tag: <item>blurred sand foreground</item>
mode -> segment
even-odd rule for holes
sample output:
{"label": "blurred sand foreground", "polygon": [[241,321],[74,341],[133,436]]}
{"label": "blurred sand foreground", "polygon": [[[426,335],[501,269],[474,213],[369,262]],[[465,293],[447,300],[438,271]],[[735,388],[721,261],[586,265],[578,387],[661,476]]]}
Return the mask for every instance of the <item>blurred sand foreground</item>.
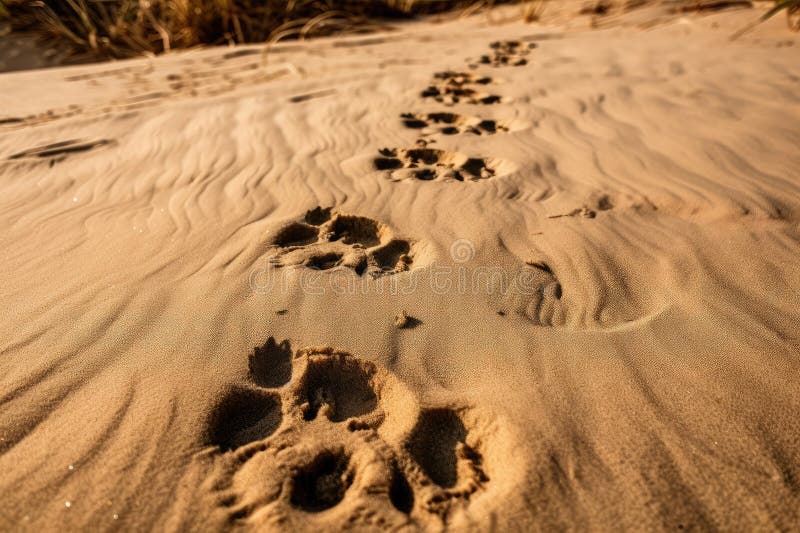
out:
{"label": "blurred sand foreground", "polygon": [[589,30],[586,20],[540,26],[483,15],[439,24],[415,22],[391,33],[278,44],[265,56],[259,46],[197,50],[148,59],[0,75],[0,292],[4,317],[0,324],[0,530],[216,530],[221,529],[354,530],[790,530],[800,520],[800,225],[800,40],[777,18],[735,42],[728,37],[760,12],[745,10],[677,16],[645,29],[635,20]]}

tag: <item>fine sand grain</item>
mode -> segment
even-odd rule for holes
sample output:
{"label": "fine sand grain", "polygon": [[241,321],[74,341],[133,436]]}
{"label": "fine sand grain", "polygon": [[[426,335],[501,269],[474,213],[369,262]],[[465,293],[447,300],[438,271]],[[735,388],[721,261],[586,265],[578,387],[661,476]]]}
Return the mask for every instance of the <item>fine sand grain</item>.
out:
{"label": "fine sand grain", "polygon": [[800,522],[800,42],[777,18],[733,42],[728,37],[760,13],[744,10],[674,16],[642,27],[640,12],[605,25],[583,16],[538,27],[498,16],[414,23],[384,34],[276,44],[265,55],[260,47],[195,50],[148,59],[0,75],[0,291],[3,312],[0,331],[0,530],[362,530],[793,530]]}

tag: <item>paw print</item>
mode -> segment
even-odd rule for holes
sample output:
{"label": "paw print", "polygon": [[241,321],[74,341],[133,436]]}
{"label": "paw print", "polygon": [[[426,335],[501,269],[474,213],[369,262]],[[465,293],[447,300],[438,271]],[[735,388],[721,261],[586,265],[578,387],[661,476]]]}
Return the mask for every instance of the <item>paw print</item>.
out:
{"label": "paw print", "polygon": [[491,418],[478,416],[475,410],[454,399],[423,403],[395,375],[379,365],[328,347],[302,349],[293,353],[287,342],[278,344],[272,338],[250,356],[249,380],[230,389],[215,409],[209,421],[207,453],[217,462],[220,478],[213,483],[215,498],[229,521],[249,526],[291,528],[397,528],[411,526],[442,528],[492,485],[483,460],[488,437],[497,432],[485,425]]}
{"label": "paw print", "polygon": [[271,263],[276,266],[300,265],[315,270],[330,270],[338,267],[349,268],[359,276],[366,274],[377,277],[409,270],[413,262],[412,241],[397,238],[389,227],[371,218],[335,212],[330,208],[318,207],[306,213],[302,219],[290,223],[282,227],[270,237],[269,242],[272,249]]}
{"label": "paw print", "polygon": [[380,156],[373,160],[374,170],[383,171],[388,171],[390,178],[394,181],[413,179],[424,181],[439,181],[452,180],[461,182],[483,180],[505,175],[515,170],[515,166],[507,161],[491,158],[470,157],[462,153],[424,147],[403,149],[395,148],[384,148],[378,151]]}
{"label": "paw print", "polygon": [[464,133],[479,135],[491,135],[501,132],[508,132],[510,129],[506,122],[461,115],[448,112],[435,112],[426,114],[408,113],[401,114],[404,126],[411,129],[419,130],[423,133],[437,133],[445,135],[454,135]]}
{"label": "paw print", "polygon": [[[510,66],[524,66],[528,62],[526,57],[530,51],[538,46],[534,43],[524,43],[520,41],[508,40],[506,41],[498,41],[490,43],[491,54],[481,56],[477,63],[483,65],[490,65],[495,67]],[[472,64],[473,68],[477,68],[477,64]]]}
{"label": "paw print", "polygon": [[476,76],[468,72],[448,71],[434,73],[434,80],[427,88],[421,92],[420,96],[424,98],[430,98],[440,103],[450,106],[460,103],[490,105],[508,101],[497,95],[481,91],[477,86],[487,86],[493,82],[492,77],[482,76]]}

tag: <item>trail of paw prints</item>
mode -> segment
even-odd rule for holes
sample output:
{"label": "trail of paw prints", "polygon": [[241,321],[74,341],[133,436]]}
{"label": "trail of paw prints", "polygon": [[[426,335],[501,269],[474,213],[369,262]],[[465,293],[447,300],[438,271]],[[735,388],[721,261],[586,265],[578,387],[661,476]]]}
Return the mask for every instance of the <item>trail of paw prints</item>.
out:
{"label": "trail of paw prints", "polygon": [[431,84],[419,95],[424,98],[429,98],[446,105],[453,105],[459,103],[491,105],[509,101],[500,96],[481,90],[479,86],[486,86],[492,83],[493,79],[487,76],[477,76],[471,73],[454,71],[442,71],[434,74],[434,78]]}
{"label": "trail of paw prints", "polygon": [[329,270],[340,267],[350,269],[360,276],[365,274],[374,277],[399,273],[410,269],[414,261],[414,244],[409,240],[396,237],[393,230],[386,225],[370,218],[337,212],[329,208],[318,207],[307,212],[305,216],[280,228],[269,240],[272,255],[269,260],[277,267],[298,265],[317,270]]}
{"label": "trail of paw prints", "polygon": [[425,147],[407,149],[385,148],[379,150],[380,156],[373,159],[374,169],[381,171],[388,171],[391,178],[396,181],[410,179],[426,181],[439,180],[474,181],[487,179],[510,173],[514,169],[514,165],[509,162],[497,159],[487,159],[468,156],[459,152],[455,152]]}
{"label": "trail of paw prints", "polygon": [[260,527],[396,528],[409,526],[441,528],[448,525],[459,512],[468,508],[472,500],[491,488],[492,480],[486,468],[485,453],[497,453],[491,442],[494,433],[479,421],[495,419],[454,399],[425,406],[395,375],[381,366],[328,347],[302,349],[293,353],[288,342],[278,344],[272,338],[250,356],[249,381],[228,391],[208,421],[208,451],[222,467],[218,478],[210,484],[213,502],[229,523]]}
{"label": "trail of paw prints", "polygon": [[[394,181],[413,179],[423,181],[474,181],[487,179],[509,173],[515,169],[515,164],[495,159],[486,159],[428,147],[429,143],[436,142],[433,138],[417,140],[418,147],[409,149],[385,148],[379,150],[380,156],[372,160],[377,171],[386,171]],[[466,72],[448,70],[435,73],[431,84],[421,92],[421,98],[429,98],[448,106],[461,103],[490,105],[510,101],[500,96],[487,92],[484,88],[494,83],[494,78]],[[444,112],[431,112],[426,114],[406,113],[401,115],[405,127],[418,130],[422,136],[451,135],[466,133],[477,135],[488,135],[510,131],[511,127],[505,122]],[[519,41],[500,41],[490,44],[496,57],[485,56],[488,64],[522,64],[514,57],[526,55],[534,45],[524,46]]]}
{"label": "trail of paw prints", "polygon": [[470,62],[469,67],[473,69],[477,68],[482,65],[487,65],[495,67],[514,66],[523,66],[528,63],[527,56],[531,50],[538,46],[534,43],[524,43],[520,41],[510,40],[492,42],[490,45],[491,50],[490,54],[483,55],[476,61]]}

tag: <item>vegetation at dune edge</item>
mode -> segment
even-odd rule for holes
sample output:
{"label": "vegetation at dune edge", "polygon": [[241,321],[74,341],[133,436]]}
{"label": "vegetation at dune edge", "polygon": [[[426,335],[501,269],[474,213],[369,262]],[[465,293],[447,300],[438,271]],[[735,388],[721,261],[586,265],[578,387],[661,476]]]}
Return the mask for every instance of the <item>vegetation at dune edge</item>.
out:
{"label": "vegetation at dune edge", "polygon": [[781,11],[785,10],[790,18],[789,19],[789,23],[793,30],[797,31],[800,30],[800,0],[777,0],[776,5],[761,17],[762,21],[770,18]]}
{"label": "vegetation at dune edge", "polygon": [[[173,49],[205,45],[267,42],[292,37],[307,37],[349,31],[366,31],[379,28],[388,20],[459,10],[468,14],[500,4],[518,4],[522,6],[521,18],[528,22],[538,20],[546,6],[562,0],[0,0],[0,19],[14,31],[31,31],[49,39],[60,40],[74,51],[119,58],[149,53],[155,54]],[[693,8],[719,6],[719,0],[586,0],[606,7],[611,4],[639,6],[653,2],[684,4]],[[758,22],[765,20],[785,10],[791,27],[800,30],[800,0],[775,0],[775,5]]]}
{"label": "vegetation at dune edge", "polygon": [[380,26],[382,21],[444,12],[449,10],[474,8],[504,3],[526,3],[519,0],[494,0],[477,2],[473,0],[0,0],[0,6],[4,3],[12,29],[34,31],[48,37],[66,39],[76,51],[90,51],[113,57],[123,57],[145,53],[154,53],[206,44],[252,43],[291,37],[304,37],[346,31],[365,31]]}

